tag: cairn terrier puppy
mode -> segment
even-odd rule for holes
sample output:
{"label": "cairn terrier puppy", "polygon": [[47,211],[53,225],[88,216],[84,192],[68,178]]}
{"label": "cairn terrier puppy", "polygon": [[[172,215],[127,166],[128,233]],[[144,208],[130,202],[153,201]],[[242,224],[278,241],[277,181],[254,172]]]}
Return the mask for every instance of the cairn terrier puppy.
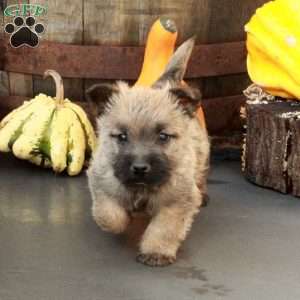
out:
{"label": "cairn terrier puppy", "polygon": [[88,99],[94,106],[95,110],[102,111],[97,121],[98,125],[99,143],[87,173],[89,185],[93,201],[92,208],[92,214],[95,221],[103,230],[118,234],[125,231],[131,220],[133,212],[143,211],[151,216],[151,220],[143,235],[139,245],[138,261],[151,266],[163,266],[173,263],[176,258],[177,250],[189,231],[195,215],[199,210],[206,192],[206,180],[209,156],[209,142],[206,130],[200,126],[195,113],[200,104],[200,92],[187,86],[181,84],[186,67],[194,45],[194,40],[190,39],[180,46],[172,57],[164,73],[152,87],[130,87],[121,81],[114,85],[97,84],[88,89],[86,94]]}

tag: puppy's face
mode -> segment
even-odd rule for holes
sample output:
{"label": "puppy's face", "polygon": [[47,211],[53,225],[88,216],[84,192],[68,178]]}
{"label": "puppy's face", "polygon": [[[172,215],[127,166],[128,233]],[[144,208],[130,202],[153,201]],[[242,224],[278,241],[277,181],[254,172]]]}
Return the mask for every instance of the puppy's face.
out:
{"label": "puppy's face", "polygon": [[[200,92],[181,84],[195,41],[192,37],[181,45],[172,56],[163,73],[151,87],[129,87],[124,83],[119,83],[115,85],[97,84],[89,88],[86,92],[87,99],[95,108],[96,113],[102,115],[98,120],[100,154],[94,161],[94,165],[98,157],[101,167],[111,167],[115,176],[120,182],[129,187],[134,186],[158,186],[167,182],[176,168],[180,168],[187,160],[183,159],[190,153],[189,149],[193,137],[188,133],[190,124],[200,100]],[[105,99],[110,99],[107,106]]]}
{"label": "puppy's face", "polygon": [[138,130],[132,130],[131,124],[121,124],[113,129],[110,137],[113,139],[112,143],[115,143],[118,149],[112,162],[115,176],[124,184],[127,186],[136,186],[141,185],[145,186],[160,185],[168,180],[172,167],[172,162],[167,153],[167,148],[172,139],[176,138],[177,135],[166,130],[163,124],[154,122],[147,128],[141,128]]}
{"label": "puppy's face", "polygon": [[191,118],[182,107],[179,103],[176,95],[167,88],[162,89],[142,88],[135,87],[131,88],[124,84],[118,84],[118,91],[112,95],[110,103],[105,112],[98,121],[100,142],[100,147],[104,153],[104,155],[108,158],[116,178],[127,187],[148,186],[146,187],[160,186],[168,181],[173,171],[180,163],[181,158],[185,155],[188,140],[186,133],[188,129]]}

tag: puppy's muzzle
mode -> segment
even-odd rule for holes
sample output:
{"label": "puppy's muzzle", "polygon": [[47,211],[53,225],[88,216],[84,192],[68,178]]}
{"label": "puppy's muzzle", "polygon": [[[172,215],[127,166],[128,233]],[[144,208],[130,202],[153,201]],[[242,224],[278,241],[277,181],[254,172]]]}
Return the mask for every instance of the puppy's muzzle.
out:
{"label": "puppy's muzzle", "polygon": [[141,156],[135,156],[131,154],[125,155],[120,155],[116,160],[114,164],[114,174],[121,182],[127,186],[132,187],[141,185],[150,187],[151,186],[158,186],[166,182],[170,175],[170,167],[169,162],[167,158],[161,155],[153,154]]}

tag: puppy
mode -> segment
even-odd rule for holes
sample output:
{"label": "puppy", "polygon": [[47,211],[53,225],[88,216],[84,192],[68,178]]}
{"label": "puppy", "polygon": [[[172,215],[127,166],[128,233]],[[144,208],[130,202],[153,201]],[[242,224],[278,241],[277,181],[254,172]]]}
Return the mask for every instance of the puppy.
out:
{"label": "puppy", "polygon": [[87,99],[93,104],[95,111],[102,112],[98,120],[98,147],[93,156],[88,172],[88,180],[93,202],[92,207],[92,214],[95,221],[103,230],[118,234],[124,232],[131,221],[132,213],[136,211],[143,211],[151,216],[151,220],[142,237],[139,247],[138,261],[151,266],[162,266],[172,264],[176,259],[177,250],[189,231],[195,215],[199,210],[206,192],[206,181],[209,157],[209,140],[206,130],[200,126],[195,113],[200,104],[200,92],[181,84],[194,44],[194,40],[190,39],[180,46],[172,57],[164,73],[152,87],[130,87],[121,81],[114,85],[98,84],[88,89],[86,93]]}

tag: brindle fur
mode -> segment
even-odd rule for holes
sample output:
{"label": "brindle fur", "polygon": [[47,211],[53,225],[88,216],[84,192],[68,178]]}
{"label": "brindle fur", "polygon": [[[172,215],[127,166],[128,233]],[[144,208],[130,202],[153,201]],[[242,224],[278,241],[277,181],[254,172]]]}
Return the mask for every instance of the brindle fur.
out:
{"label": "brindle fur", "polygon": [[[99,145],[93,157],[88,173],[88,181],[93,201],[92,214],[95,221],[103,230],[118,234],[124,232],[130,223],[132,212],[142,210],[151,216],[151,221],[144,233],[139,245],[138,261],[151,266],[161,266],[170,264],[175,261],[178,248],[186,236],[191,227],[194,216],[198,212],[206,192],[206,180],[208,168],[209,152],[209,142],[206,130],[200,126],[195,114],[191,114],[191,104],[187,109],[186,102],[195,103],[193,112],[197,107],[199,99],[191,99],[194,92],[186,87],[181,89],[179,82],[182,78],[193,46],[193,40],[188,40],[175,53],[165,73],[153,87],[130,87],[121,81],[112,87],[110,99],[105,111],[98,120]],[[148,161],[151,154],[159,163],[153,165],[149,177],[143,184],[135,184],[128,179],[131,162],[137,158]],[[87,91],[90,100],[96,102],[101,100],[97,95],[97,91],[101,90],[101,85],[96,85]],[[158,142],[159,129],[175,136],[165,143]],[[122,144],[114,137],[124,131],[128,132],[128,142]]]}

